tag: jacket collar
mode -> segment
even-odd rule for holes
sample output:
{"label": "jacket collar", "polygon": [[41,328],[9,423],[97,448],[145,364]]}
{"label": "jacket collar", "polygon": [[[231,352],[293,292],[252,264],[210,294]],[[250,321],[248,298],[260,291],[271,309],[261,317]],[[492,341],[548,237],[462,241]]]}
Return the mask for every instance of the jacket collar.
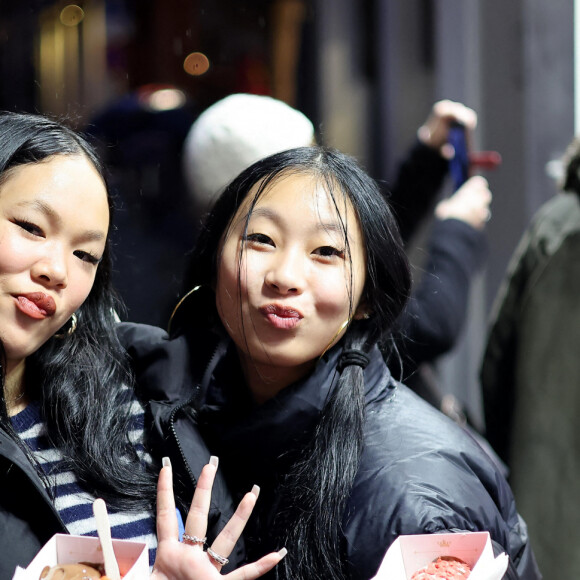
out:
{"label": "jacket collar", "polygon": [[[205,435],[221,456],[234,454],[239,458],[244,455],[247,461],[276,461],[288,451],[302,445],[312,434],[326,402],[335,390],[339,376],[336,370],[337,359],[342,351],[342,344],[335,346],[320,360],[312,373],[304,379],[287,387],[263,405],[255,405],[243,380],[235,348],[227,338],[227,347],[222,346],[218,351],[222,353],[211,372],[206,371],[207,391],[202,384],[202,396],[198,418]],[[392,396],[394,383],[379,350],[377,346],[370,352],[370,362],[364,371],[366,404]]]}

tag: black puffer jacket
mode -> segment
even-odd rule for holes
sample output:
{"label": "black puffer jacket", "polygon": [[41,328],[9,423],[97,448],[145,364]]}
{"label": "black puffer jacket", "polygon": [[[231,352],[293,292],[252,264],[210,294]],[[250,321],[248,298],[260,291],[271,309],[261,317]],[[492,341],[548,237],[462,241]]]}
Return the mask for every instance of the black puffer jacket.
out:
{"label": "black puffer jacket", "polygon": [[[363,456],[344,516],[346,556],[351,565],[351,578],[368,579],[375,574],[386,550],[398,535],[450,531],[489,531],[496,546],[509,554],[511,562],[507,578],[534,580],[541,578],[527,537],[525,524],[518,515],[509,486],[476,442],[459,427],[407,389],[392,379],[379,351],[375,348],[371,362],[365,370],[366,396],[366,419]],[[227,341],[215,341],[209,336],[168,339],[157,329],[135,325],[121,325],[121,338],[133,358],[140,388],[157,398],[166,389],[190,389],[199,410],[197,421],[212,452],[218,454],[229,486],[235,493],[243,494],[255,483],[261,486],[260,511],[245,537],[251,558],[280,547],[269,545],[271,513],[277,495],[274,482],[285,452],[302,444],[312,431],[333,384],[334,370],[341,347],[335,347],[317,366],[314,373],[304,381],[288,387],[261,406],[255,406],[240,377],[236,354]]]}
{"label": "black puffer jacket", "polygon": [[[11,579],[17,566],[26,567],[46,542],[56,533],[68,533],[34,466],[14,440],[0,427],[0,580]],[[179,420],[188,413],[175,408],[166,395],[163,401],[156,401],[151,404],[151,412],[146,413],[152,427],[151,435],[155,435],[152,442],[160,454],[156,457],[171,456],[176,490],[176,500],[185,515],[189,506],[197,478],[204,464],[208,461],[210,454],[191,420]],[[214,485],[208,532],[209,542],[213,539],[233,513],[233,502],[220,473]],[[232,555],[226,571],[236,568],[242,559],[244,551],[241,541]]]}

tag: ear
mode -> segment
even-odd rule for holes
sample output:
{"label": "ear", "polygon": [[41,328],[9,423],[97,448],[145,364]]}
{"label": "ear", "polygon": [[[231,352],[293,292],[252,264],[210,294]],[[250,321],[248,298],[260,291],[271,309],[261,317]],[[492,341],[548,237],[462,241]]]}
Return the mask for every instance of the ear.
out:
{"label": "ear", "polygon": [[366,304],[361,302],[358,306],[353,317],[354,320],[361,320],[365,319],[365,320],[370,318],[370,313]]}

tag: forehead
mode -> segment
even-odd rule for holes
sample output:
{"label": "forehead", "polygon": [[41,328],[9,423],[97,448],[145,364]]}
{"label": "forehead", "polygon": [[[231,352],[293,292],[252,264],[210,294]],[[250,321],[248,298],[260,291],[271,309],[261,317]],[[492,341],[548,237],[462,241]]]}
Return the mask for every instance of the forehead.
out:
{"label": "forehead", "polygon": [[82,155],[56,155],[40,162],[16,166],[5,173],[0,184],[0,204],[5,207],[9,206],[26,207],[37,209],[42,208],[47,213],[71,218],[69,222],[97,229],[108,229],[109,207],[106,188],[102,178],[92,163]]}
{"label": "forehead", "polygon": [[252,188],[236,214],[236,219],[244,222],[248,218],[252,220],[264,216],[268,217],[278,213],[280,218],[295,219],[299,217],[301,222],[310,220],[325,224],[339,226],[341,230],[348,226],[348,230],[354,227],[358,232],[358,220],[350,199],[342,191],[338,186],[332,186],[313,175],[297,174],[282,174],[268,184],[260,191],[262,184],[258,183]]}
{"label": "forehead", "polygon": [[51,193],[55,193],[59,188],[63,190],[76,190],[78,195],[94,199],[94,201],[108,203],[106,188],[102,177],[92,163],[84,155],[55,155],[38,162],[27,163],[10,168],[0,176],[0,191],[16,196],[28,197]]}

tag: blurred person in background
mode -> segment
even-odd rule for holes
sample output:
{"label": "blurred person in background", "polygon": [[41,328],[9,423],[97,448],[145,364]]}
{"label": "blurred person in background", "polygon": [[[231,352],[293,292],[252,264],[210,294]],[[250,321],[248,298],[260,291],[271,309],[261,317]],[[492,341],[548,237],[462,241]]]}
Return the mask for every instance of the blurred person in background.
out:
{"label": "blurred person in background", "polygon": [[580,358],[577,351],[580,339],[580,141],[577,137],[569,146],[563,160],[564,174],[560,192],[541,207],[524,234],[512,258],[492,311],[492,321],[484,354],[481,373],[487,434],[488,440],[509,467],[511,484],[520,509],[527,522],[538,560],[547,580],[575,576],[580,565],[580,509],[577,499],[578,482],[580,478],[580,429],[577,416],[580,405]]}
{"label": "blurred person in background", "polygon": [[192,227],[190,200],[180,168],[183,142],[196,115],[194,104],[188,100],[183,92],[172,85],[143,85],[96,115],[86,130],[95,140],[110,175],[111,187],[118,209],[116,216],[116,228],[112,233],[114,282],[126,305],[129,319],[138,322],[164,325],[177,300],[181,286],[181,274],[185,266],[185,255],[192,246],[197,232]]}

